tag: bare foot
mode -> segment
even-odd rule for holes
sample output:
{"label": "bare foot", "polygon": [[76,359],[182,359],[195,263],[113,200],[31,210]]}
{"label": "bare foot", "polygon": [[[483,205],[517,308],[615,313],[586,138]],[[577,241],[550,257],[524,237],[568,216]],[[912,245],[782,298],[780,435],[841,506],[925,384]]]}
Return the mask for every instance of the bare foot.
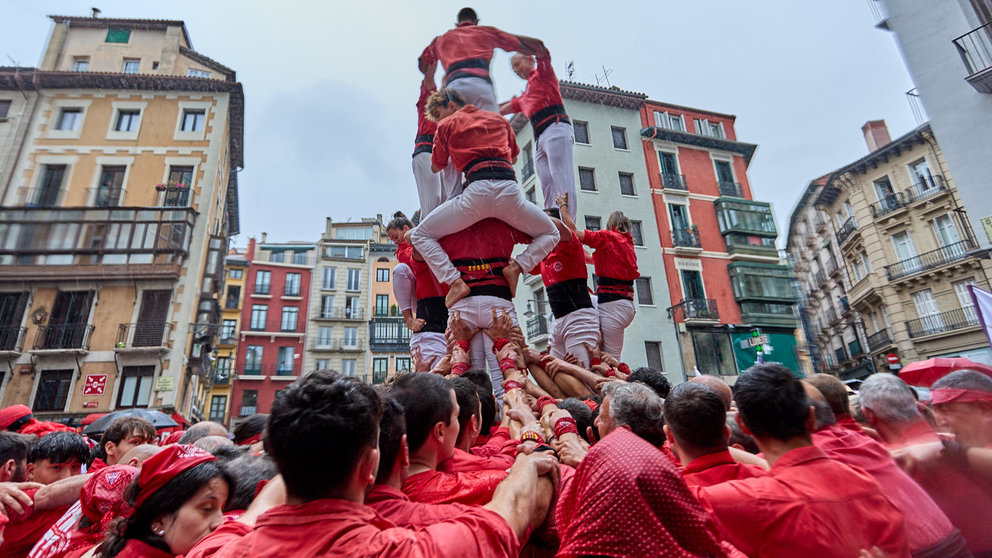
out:
{"label": "bare foot", "polygon": [[511,298],[515,296],[519,277],[523,270],[517,262],[513,261],[507,266],[503,268],[502,272],[505,279],[507,280],[511,294]]}
{"label": "bare foot", "polygon": [[460,278],[452,283],[449,288],[449,291],[445,298],[445,303],[448,308],[450,308],[460,300],[469,294],[470,290],[469,286]]}

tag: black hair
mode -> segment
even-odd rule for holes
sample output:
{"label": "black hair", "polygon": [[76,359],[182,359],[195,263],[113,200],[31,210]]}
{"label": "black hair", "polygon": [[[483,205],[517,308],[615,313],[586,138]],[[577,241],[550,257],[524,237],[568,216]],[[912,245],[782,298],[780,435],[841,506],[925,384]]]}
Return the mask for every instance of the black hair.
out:
{"label": "black hair", "polygon": [[277,392],[263,438],[265,450],[275,461],[290,495],[308,501],[327,497],[336,489],[346,485],[364,451],[377,446],[379,421],[382,413],[382,403],[378,394],[371,386],[351,377],[327,370],[318,370]]}
{"label": "black hair", "polygon": [[217,458],[217,460],[223,463],[230,462],[250,453],[248,446],[239,446],[228,444],[215,447],[212,449],[207,450],[200,446],[196,446],[207,451]]}
{"label": "black hair", "polygon": [[458,418],[459,426],[459,438],[467,431],[468,423],[473,416],[477,416],[480,420],[479,409],[480,403],[476,384],[466,379],[459,377],[455,377],[448,379],[455,392],[456,398],[459,408]]}
{"label": "black hair", "polygon": [[[106,538],[97,549],[97,555],[103,558],[111,558],[121,552],[128,540],[135,539],[162,550],[172,552],[163,538],[153,532],[151,525],[156,519],[164,515],[175,513],[203,487],[212,480],[219,478],[227,483],[229,498],[236,488],[235,480],[215,461],[201,463],[180,473],[152,494],[127,518],[119,518],[108,528]],[[132,507],[138,492],[138,479],[136,478],[126,490],[125,496]]]}
{"label": "black hair", "polygon": [[726,448],[726,411],[723,401],[712,388],[702,384],[688,382],[676,386],[665,400],[664,409],[666,423],[679,444],[689,449],[704,450],[721,450]]}
{"label": "black hair", "polygon": [[413,228],[413,223],[400,211],[398,211],[393,214],[393,218],[386,226],[387,231],[395,229]]}
{"label": "black hair", "polygon": [[[598,417],[602,407],[603,397],[602,395],[589,395],[578,399],[582,402],[591,401],[596,403],[596,408],[591,411],[591,425]],[[598,428],[592,427],[593,436],[592,434],[593,440],[587,439],[590,444],[594,444],[600,439],[599,436]],[[581,432],[585,438],[586,436],[586,432]]]}
{"label": "black hair", "polygon": [[80,464],[88,464],[91,456],[89,447],[79,434],[69,431],[57,431],[42,436],[31,448],[27,456],[27,463],[36,463],[46,459],[54,464],[67,462],[74,458],[78,460]]}
{"label": "black hair", "polygon": [[394,382],[390,387],[389,394],[397,400],[403,408],[406,422],[408,444],[411,452],[416,452],[424,445],[431,431],[437,423],[449,424],[453,409],[453,404],[450,394],[454,387],[440,375],[425,373],[411,373],[397,376]]}
{"label": "black hair", "polygon": [[228,501],[224,508],[224,512],[246,510],[255,497],[258,484],[263,481],[270,480],[278,474],[276,465],[272,458],[266,455],[257,455],[247,452],[242,452],[239,456],[221,463],[224,469],[235,481],[236,486],[230,488]]}
{"label": "black hair", "polygon": [[[576,424],[579,434],[583,439],[587,438],[587,428],[593,426],[593,411],[584,403],[573,396],[562,401],[557,404],[558,408],[569,412],[576,422]],[[585,440],[590,443],[593,441]]]}
{"label": "black hair", "polygon": [[743,432],[740,426],[734,417],[729,414],[727,414],[726,424],[730,430],[730,436],[728,442],[729,445],[737,444],[747,452],[753,454],[758,454],[760,451],[753,437]]}
{"label": "black hair", "polygon": [[756,437],[769,437],[784,441],[799,436],[808,434],[807,425],[810,403],[801,382],[792,371],[783,366],[775,364],[758,364],[743,372],[735,383],[734,398],[744,423]]}
{"label": "black hair", "polygon": [[547,208],[543,211],[550,216],[556,219],[561,219],[561,210],[557,207],[550,207],[552,208]]}
{"label": "black hair", "polygon": [[112,442],[116,445],[136,432],[148,441],[154,441],[157,436],[157,432],[153,424],[145,419],[137,416],[126,415],[118,417],[110,423],[102,434],[98,444],[93,450],[93,457],[106,460],[107,456],[105,447],[107,442]]}
{"label": "black hair", "polygon": [[27,459],[33,440],[31,436],[20,434],[13,432],[0,431],[0,467],[12,458],[19,467],[23,467],[24,463]]}
{"label": "black hair", "polygon": [[639,367],[633,371],[627,381],[641,383],[650,387],[662,398],[667,398],[671,390],[671,386],[665,374],[656,370],[646,367]]}
{"label": "black hair", "polygon": [[468,7],[463,7],[458,13],[456,22],[460,23],[466,21],[477,23],[478,19],[476,12],[472,8]]}
{"label": "black hair", "polygon": [[240,420],[233,430],[234,437],[233,440],[235,444],[239,444],[244,441],[263,432],[268,418],[268,414],[254,414],[250,416]]}
{"label": "black hair", "polygon": [[210,421],[202,421],[192,425],[183,435],[177,443],[187,445],[191,445],[198,440],[211,435],[210,431],[214,426],[218,426],[226,432],[226,429],[218,423]]}
{"label": "black hair", "polygon": [[461,377],[468,380],[492,393],[493,389],[492,381],[488,373],[484,370],[476,368],[472,368],[463,373]]}
{"label": "black hair", "polygon": [[421,218],[421,210],[418,208],[419,209],[415,210],[411,218],[411,221],[414,226],[419,225]]}
{"label": "black hair", "polygon": [[395,399],[387,395],[383,397],[383,410],[379,425],[379,440],[380,460],[376,480],[376,484],[383,484],[387,482],[392,472],[400,452],[402,437],[406,432],[406,428],[403,408]]}
{"label": "black hair", "polygon": [[484,435],[489,435],[493,426],[496,422],[497,414],[497,405],[491,389],[488,390],[479,385],[475,385],[480,402],[481,410],[480,432]]}

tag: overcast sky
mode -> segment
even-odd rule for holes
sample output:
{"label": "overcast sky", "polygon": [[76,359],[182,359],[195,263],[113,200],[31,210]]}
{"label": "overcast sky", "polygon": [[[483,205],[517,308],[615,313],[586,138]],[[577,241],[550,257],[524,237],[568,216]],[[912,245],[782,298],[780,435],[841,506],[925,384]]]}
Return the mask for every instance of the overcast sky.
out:
{"label": "overcast sky", "polygon": [[[413,2],[338,1],[172,0],[168,2],[5,0],[0,47],[0,64],[38,65],[51,25],[48,14],[89,15],[91,5],[101,8],[103,17],[184,19],[196,50],[236,70],[246,96],[246,166],[240,175],[241,233],[235,240],[239,246],[265,230],[271,240],[315,240],[323,230],[325,217],[344,220],[414,209],[416,194],[410,167],[420,76],[415,59],[434,36],[450,28],[465,0]],[[885,119],[894,138],[916,127],[904,93],[913,86],[890,33],[876,29],[865,0],[810,2],[798,0],[662,0],[603,2],[580,0],[548,2],[505,0],[472,2],[483,24],[542,39],[551,51],[556,72],[564,79],[567,61],[574,61],[574,80],[593,84],[606,66],[611,84],[661,101],[735,114],[738,139],[759,145],[748,174],[756,199],[772,202],[782,235],[794,205],[808,181],[867,154],[860,128],[866,120]],[[509,71],[508,55],[498,50],[492,66],[498,97],[505,100],[525,85]]]}

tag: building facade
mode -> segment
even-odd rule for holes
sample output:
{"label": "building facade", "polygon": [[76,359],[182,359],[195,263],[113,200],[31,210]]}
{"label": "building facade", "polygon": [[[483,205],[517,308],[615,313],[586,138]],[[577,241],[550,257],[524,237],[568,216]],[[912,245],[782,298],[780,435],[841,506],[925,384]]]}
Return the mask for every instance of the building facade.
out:
{"label": "building facade", "polygon": [[[619,209],[632,220],[635,249],[641,278],[635,282],[637,313],[633,322],[626,330],[623,354],[617,356],[633,368],[647,366],[664,372],[674,384],[685,380],[674,325],[665,312],[669,296],[659,235],[651,202],[652,192],[642,150],[637,143],[641,123],[639,111],[647,97],[643,94],[570,82],[560,82],[560,90],[575,133],[574,158],[576,166],[577,210],[576,225],[593,231],[604,227],[611,212]],[[523,277],[514,301],[518,317],[530,343],[542,348],[547,346],[550,309],[540,276]],[[532,127],[522,115],[517,115],[512,122],[521,151],[516,166],[518,181],[527,199],[544,208],[542,191],[534,170],[534,140]]]}
{"label": "building facade", "polygon": [[887,357],[894,354],[902,364],[934,357],[963,356],[984,363],[992,362],[992,355],[967,289],[970,284],[987,290],[989,260],[976,255],[976,239],[943,153],[928,123],[892,141],[883,121],[871,121],[863,127],[870,154],[811,183],[791,216],[787,248],[803,292],[804,325],[818,371],[853,379],[890,368]]}
{"label": "building facade", "polygon": [[310,308],[312,277],[317,250],[316,244],[303,242],[268,243],[265,233],[258,244],[252,237],[246,251],[247,267],[236,349],[235,374],[231,397],[230,423],[235,423],[241,418],[257,413],[269,413],[276,392],[302,376],[304,371],[305,338]]}
{"label": "building facade", "polygon": [[182,21],[53,17],[54,25],[39,69],[0,69],[0,106],[9,105],[6,120],[0,119],[2,192],[0,223],[0,353],[2,406],[24,402],[41,418],[74,421],[89,413],[136,407],[150,407],[179,412],[193,421],[203,418],[220,315],[217,299],[223,288],[223,261],[229,235],[238,232],[237,171],[243,164],[243,92],[232,71],[194,51]]}
{"label": "building facade", "polygon": [[222,309],[220,330],[217,343],[217,355],[214,365],[208,405],[208,420],[227,425],[229,421],[229,411],[231,398],[232,374],[237,356],[237,351],[244,297],[245,279],[248,269],[248,262],[244,250],[230,249],[225,260],[225,291],[222,298]]}
{"label": "building facade", "polygon": [[412,332],[407,328],[400,313],[392,287],[393,270],[398,263],[395,254],[395,245],[391,244],[369,243],[369,251],[370,273],[369,306],[372,310],[369,322],[369,369],[371,373],[369,380],[374,384],[380,384],[400,372],[413,370],[409,345]]}
{"label": "building facade", "polygon": [[[735,116],[649,100],[641,107],[641,134],[653,203],[670,300],[668,311],[675,323],[686,369],[721,376],[732,382],[739,372],[755,364],[760,349],[765,362],[779,362],[793,370],[800,370],[795,333],[794,297],[790,269],[781,263],[775,243],[777,232],[770,204],[754,200],[746,171],[757,146],[738,140],[734,127]],[[766,342],[757,345],[755,335]]]}

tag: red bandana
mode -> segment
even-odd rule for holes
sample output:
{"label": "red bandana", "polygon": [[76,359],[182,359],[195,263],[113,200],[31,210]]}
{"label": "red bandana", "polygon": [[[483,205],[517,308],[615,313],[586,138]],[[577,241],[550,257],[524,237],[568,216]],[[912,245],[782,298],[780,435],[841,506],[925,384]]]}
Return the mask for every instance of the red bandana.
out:
{"label": "red bandana", "polygon": [[135,500],[135,508],[140,507],[149,497],[182,472],[203,463],[217,460],[214,456],[207,452],[194,446],[177,444],[169,446],[143,462],[138,481],[139,490]]}
{"label": "red bandana", "polygon": [[0,409],[0,430],[5,430],[12,424],[25,416],[32,414],[31,409],[24,405],[15,405]]}
{"label": "red bandana", "polygon": [[129,517],[134,510],[128,505],[124,496],[125,490],[138,475],[138,469],[127,465],[118,465],[103,467],[86,481],[81,490],[80,501],[82,514],[91,522],[95,531],[101,533],[114,517]]}
{"label": "red bandana", "polygon": [[931,404],[936,405],[946,403],[966,403],[985,402],[992,403],[992,394],[985,392],[974,390],[951,388],[939,388],[931,391]]}
{"label": "red bandana", "polygon": [[240,446],[248,446],[258,442],[262,441],[262,432],[243,440],[236,445]]}

